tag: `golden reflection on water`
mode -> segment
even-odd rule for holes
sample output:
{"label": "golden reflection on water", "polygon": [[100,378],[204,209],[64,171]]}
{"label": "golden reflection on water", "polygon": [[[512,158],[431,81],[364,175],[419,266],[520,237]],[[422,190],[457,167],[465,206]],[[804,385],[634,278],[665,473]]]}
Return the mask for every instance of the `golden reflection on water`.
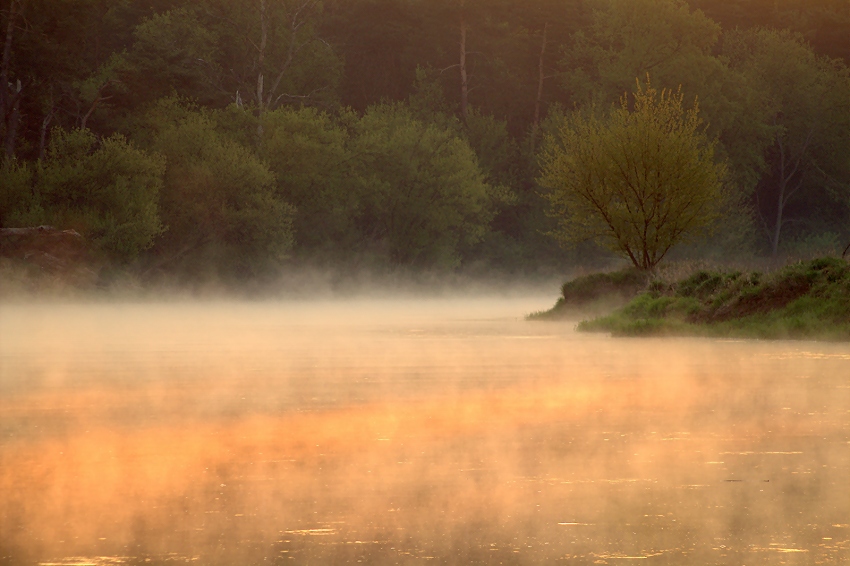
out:
{"label": "golden reflection on water", "polygon": [[0,317],[0,564],[106,564],[134,563],[284,564],[620,564],[637,560],[655,564],[839,564],[850,562],[850,347],[834,344],[696,340],[632,340],[574,333],[569,324],[525,323],[521,315],[542,306],[529,300],[404,302],[87,305],[2,305]]}

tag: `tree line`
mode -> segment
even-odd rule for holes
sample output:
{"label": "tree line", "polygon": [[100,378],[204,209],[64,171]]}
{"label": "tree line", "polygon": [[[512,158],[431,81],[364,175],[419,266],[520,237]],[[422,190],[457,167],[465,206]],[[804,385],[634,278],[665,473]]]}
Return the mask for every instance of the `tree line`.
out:
{"label": "tree line", "polygon": [[4,0],[1,11],[0,108],[3,163],[0,173],[0,227],[48,225],[79,230],[108,261],[145,270],[241,277],[266,275],[294,260],[454,268],[465,265],[524,271],[570,261],[591,261],[602,253],[597,241],[577,239],[565,250],[556,241],[564,216],[540,167],[566,127],[610,113],[647,73],[656,88],[683,93],[683,104],[699,109],[701,134],[711,141],[724,189],[713,232],[681,253],[728,256],[731,252],[777,255],[815,246],[836,246],[850,238],[850,6],[843,0],[537,0],[519,3],[506,0],[147,0]]}

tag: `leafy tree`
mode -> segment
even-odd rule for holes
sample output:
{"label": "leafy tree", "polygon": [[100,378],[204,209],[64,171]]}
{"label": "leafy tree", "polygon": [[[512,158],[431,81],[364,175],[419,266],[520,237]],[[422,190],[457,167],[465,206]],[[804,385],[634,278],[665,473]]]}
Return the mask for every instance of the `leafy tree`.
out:
{"label": "leafy tree", "polygon": [[[753,107],[746,103],[749,96],[747,81],[729,70],[722,59],[715,56],[714,51],[720,37],[720,27],[698,11],[691,11],[684,0],[597,0],[589,24],[574,35],[575,43],[567,50],[560,64],[565,71],[560,75],[570,100],[578,105],[615,103],[623,93],[631,90],[635,78],[651,73],[655,84],[668,89],[679,87],[699,97],[702,115],[706,120],[709,134],[719,136],[734,126],[735,130],[726,140],[733,140],[746,137],[737,118],[743,114],[748,119]],[[735,147],[733,153],[741,148]]]}
{"label": "leafy tree", "polygon": [[134,67],[131,75],[136,95],[134,105],[174,93],[191,98],[208,107],[222,108],[231,103],[252,108],[258,116],[288,103],[333,104],[337,95],[335,89],[341,64],[330,45],[318,36],[322,16],[322,3],[317,0],[253,0],[248,3],[234,3],[227,0],[205,0],[195,3],[184,3],[170,10],[152,15],[135,28],[133,47],[128,56]]}
{"label": "leafy tree", "polygon": [[251,104],[259,116],[282,105],[294,103],[331,104],[336,100],[335,88],[338,81],[341,63],[329,44],[320,37],[319,32],[323,14],[323,3],[319,0],[252,0],[249,4],[237,3],[226,0],[206,0],[211,18],[210,25],[216,25],[222,30],[220,67],[227,70],[224,79],[225,87],[237,104]]}
{"label": "leafy tree", "polygon": [[847,197],[850,192],[850,165],[846,157],[850,149],[850,69],[839,61],[818,57],[800,37],[787,31],[753,30],[729,35],[724,48],[731,65],[753,81],[761,112],[752,118],[760,118],[769,134],[766,144],[762,144],[762,176],[756,190],[757,204],[773,256],[778,253],[784,231],[792,221],[798,223],[798,228],[812,230],[815,218],[825,219],[830,216],[828,210],[838,211],[838,217],[833,219],[840,228],[845,217]]}
{"label": "leafy tree", "polygon": [[[539,145],[562,105],[592,113],[613,103],[648,71],[657,89],[677,87],[699,99],[700,139],[728,169],[717,235],[678,247],[677,253],[702,254],[741,248],[763,218],[765,248],[775,253],[850,235],[850,85],[847,0],[328,0],[78,0],[5,0],[0,7],[0,225],[50,223],[77,227],[99,242],[108,254],[122,262],[138,255],[166,269],[209,269],[251,275],[278,264],[292,250],[304,256],[356,257],[366,249],[394,263],[429,265],[472,261],[511,269],[599,254],[595,244],[564,252],[545,233],[556,225],[539,193]],[[564,130],[594,132],[612,148],[619,109],[607,117],[573,119]],[[153,212],[139,204],[155,192],[158,154],[167,161]],[[132,216],[140,223],[121,235],[117,227]],[[155,102],[173,94],[196,105]],[[124,182],[130,191],[127,204],[109,197],[122,193]]]}
{"label": "leafy tree", "polygon": [[133,34],[134,43],[127,57],[131,69],[127,80],[132,82],[132,96],[128,99],[134,104],[142,104],[170,95],[173,91],[208,105],[221,106],[230,102],[230,93],[225,91],[222,82],[223,70],[220,65],[221,53],[221,32],[216,26],[206,25],[198,6],[182,6],[176,9],[151,15],[135,27]]}
{"label": "leafy tree", "polygon": [[4,39],[0,61],[0,113],[2,117],[0,127],[6,154],[26,158],[44,157],[51,128],[57,126],[64,129],[89,128],[96,132],[109,133],[108,122],[117,112],[122,88],[123,70],[121,53],[135,23],[127,2],[123,0],[89,0],[69,3],[61,0],[14,0],[0,5],[0,26]]}
{"label": "leafy tree", "polygon": [[711,53],[720,35],[720,27],[698,11],[692,12],[683,0],[601,0],[593,12],[590,25],[576,34],[574,46],[568,50],[561,64],[566,70],[563,76],[568,90],[576,102],[591,101],[609,103],[630,89],[635,77],[651,73],[656,83],[669,87],[679,85],[691,92],[701,93],[703,84],[711,80],[719,65]]}
{"label": "leafy tree", "polygon": [[509,136],[506,122],[489,115],[485,115],[474,108],[470,108],[464,132],[466,139],[477,155],[479,164],[486,177],[488,184],[495,186],[500,185],[507,187],[515,182],[514,160],[518,150],[515,143]]}
{"label": "leafy tree", "polygon": [[168,230],[153,251],[158,255],[156,266],[182,266],[195,272],[211,272],[227,276],[259,274],[275,268],[288,256],[293,244],[292,221],[295,210],[276,193],[274,175],[263,162],[248,149],[219,132],[214,119],[209,114],[169,99],[160,102],[147,114],[146,123],[150,147],[165,156],[167,162],[160,204],[161,213]]}
{"label": "leafy tree", "polygon": [[406,108],[398,106],[377,106],[369,109],[356,125],[353,147],[359,161],[357,174],[363,188],[363,211],[360,219],[361,229],[365,236],[386,250],[387,255],[392,261],[403,264],[455,266],[460,262],[459,248],[479,241],[486,232],[491,216],[491,189],[485,182],[474,153],[467,143],[450,130],[414,119]]}
{"label": "leafy tree", "polygon": [[348,132],[336,124],[329,115],[310,108],[293,109],[284,107],[267,113],[262,117],[263,129],[259,152],[277,178],[277,194],[298,209],[293,223],[299,247],[315,252],[321,247],[327,251],[336,248],[340,251],[353,249],[358,236],[355,222],[361,206],[361,199],[351,179],[351,157],[348,145]]}
{"label": "leafy tree", "polygon": [[627,97],[604,119],[576,114],[549,143],[549,148],[543,158],[542,185],[550,190],[548,194],[552,214],[558,218],[560,227],[552,234],[567,244],[592,239],[605,247],[630,259],[635,266],[645,270],[654,268],[674,245],[696,235],[716,219],[724,197],[722,187],[725,167],[714,162],[714,147],[702,132],[698,109],[684,110],[682,93],[653,90],[648,79],[645,87],[638,82],[632,109]]}
{"label": "leafy tree", "polygon": [[157,204],[165,162],[159,157],[148,154],[134,147],[118,134],[99,141],[90,130],[65,131],[58,128],[54,133],[45,159],[39,163],[34,172],[32,198],[18,216],[18,224],[49,224],[58,227],[75,229],[112,257],[124,261],[131,260],[150,247],[163,229],[157,209]]}
{"label": "leafy tree", "polygon": [[407,107],[415,118],[425,122],[437,124],[450,129],[459,130],[460,123],[455,116],[455,109],[448,101],[445,96],[445,91],[440,81],[440,72],[430,67],[417,67],[415,73],[415,80],[412,91],[406,102]]}
{"label": "leafy tree", "polygon": [[766,116],[756,82],[738,69],[730,68],[728,60],[715,54],[720,36],[720,27],[698,10],[692,10],[683,0],[600,0],[593,11],[590,25],[576,34],[576,43],[568,51],[562,63],[565,69],[564,83],[573,100],[579,103],[608,104],[629,88],[635,77],[651,72],[654,84],[670,89],[678,86],[699,98],[700,115],[705,121],[705,134],[720,141],[716,147],[717,157],[728,164],[727,182],[731,200],[738,204],[724,206],[717,236],[702,240],[689,247],[689,252],[700,254],[710,251],[728,253],[753,246],[754,213],[748,203],[763,172],[765,148],[769,145],[772,134],[763,122]]}
{"label": "leafy tree", "polygon": [[850,63],[850,44],[847,40],[847,29],[850,29],[850,4],[843,0],[725,0],[721,3],[714,0],[688,0],[690,5],[705,12],[708,16],[721,24],[725,30],[761,28],[785,29],[802,35],[818,54],[835,58],[840,57]]}

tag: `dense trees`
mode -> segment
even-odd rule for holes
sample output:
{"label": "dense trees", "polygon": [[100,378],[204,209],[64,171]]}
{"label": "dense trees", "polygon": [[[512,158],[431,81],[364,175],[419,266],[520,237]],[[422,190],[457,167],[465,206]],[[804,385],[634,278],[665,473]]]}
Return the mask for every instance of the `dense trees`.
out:
{"label": "dense trees", "polygon": [[762,28],[784,29],[799,34],[821,54],[828,57],[850,59],[850,44],[847,40],[847,30],[850,26],[850,4],[843,0],[726,0],[719,2],[712,0],[687,0],[693,7],[701,10],[728,30],[741,29]]}
{"label": "dense trees", "polygon": [[569,89],[577,101],[614,99],[631,90],[635,79],[651,72],[656,83],[672,89],[681,84],[689,92],[697,93],[705,88],[704,83],[717,73],[718,62],[712,57],[712,50],[720,36],[720,26],[700,13],[691,11],[685,3],[677,0],[603,0],[592,13],[591,25],[574,35],[574,43],[563,63],[571,71],[563,75]]}
{"label": "dense trees", "polygon": [[[80,230],[113,262],[136,262],[141,272],[178,271],[236,277],[274,272],[289,261],[369,261],[392,265],[455,266],[476,262],[520,271],[605,255],[604,246],[558,251],[541,234],[559,230],[541,193],[541,179],[551,186],[553,159],[541,178],[544,138],[568,123],[586,139],[569,138],[576,148],[601,136],[604,128],[639,116],[616,102],[649,72],[656,88],[682,93],[685,116],[698,104],[714,165],[725,164],[725,207],[715,215],[724,228],[709,244],[694,242],[689,254],[745,247],[776,256],[812,244],[850,239],[850,40],[850,6],[840,0],[532,0],[521,3],[505,0],[252,0],[238,4],[230,0],[89,0],[69,4],[55,0],[6,0],[0,4],[0,168],[0,225],[47,223]],[[555,203],[566,216],[582,210],[578,203],[562,199]],[[616,109],[606,121],[598,116],[613,105]]]}
{"label": "dense trees", "polygon": [[351,250],[355,246],[359,235],[354,222],[362,205],[352,177],[353,160],[348,129],[334,121],[331,116],[311,108],[296,108],[284,107],[265,114],[262,119],[263,131],[258,152],[277,176],[277,192],[295,206],[298,212],[295,218],[295,237],[301,247],[311,253],[327,253],[330,246]]}
{"label": "dense trees", "polygon": [[772,254],[778,254],[784,227],[792,220],[809,224],[808,231],[813,228],[812,224],[825,220],[823,212],[808,218],[804,216],[821,207],[836,209],[847,218],[847,189],[850,184],[850,173],[846,151],[850,128],[850,74],[847,67],[817,55],[797,36],[786,31],[758,30],[754,32],[730,34],[726,50],[734,68],[739,69],[753,81],[770,135],[764,150],[764,173],[756,189],[757,210],[769,241]]}
{"label": "dense trees", "polygon": [[6,160],[0,185],[6,210],[0,212],[4,225],[54,225],[75,229],[99,245],[101,249],[116,258],[125,260],[135,258],[141,252],[151,247],[155,239],[163,230],[157,208],[165,162],[158,156],[147,154],[134,147],[118,134],[99,140],[88,130],[75,130],[68,132],[60,129],[55,131],[45,157],[33,166]]}
{"label": "dense trees", "polygon": [[286,258],[293,244],[292,223],[294,208],[276,192],[276,178],[265,163],[248,148],[222,133],[215,122],[215,116],[166,98],[148,112],[144,120],[148,147],[152,153],[163,156],[166,164],[159,209],[167,229],[156,248],[157,268],[174,264],[195,270],[213,270],[217,276],[238,273],[259,273]]}
{"label": "dense trees", "polygon": [[452,266],[458,263],[459,246],[474,243],[481,239],[486,231],[490,217],[491,194],[472,150],[467,143],[445,128],[414,119],[406,109],[398,106],[379,106],[370,109],[357,125],[356,151],[362,161],[359,177],[363,187],[364,208],[362,223],[371,240],[385,245],[390,259],[403,264],[436,265]]}

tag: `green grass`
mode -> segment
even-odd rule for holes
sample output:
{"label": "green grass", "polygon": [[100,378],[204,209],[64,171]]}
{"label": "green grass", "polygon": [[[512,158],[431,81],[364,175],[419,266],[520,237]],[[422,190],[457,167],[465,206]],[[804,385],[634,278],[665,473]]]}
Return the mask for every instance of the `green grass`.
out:
{"label": "green grass", "polygon": [[610,332],[618,336],[645,336],[684,335],[742,337],[776,339],[805,339],[850,340],[850,264],[838,258],[821,258],[806,262],[795,263],[771,274],[711,271],[701,271],[670,285],[657,281],[649,283],[648,290],[611,314],[580,323],[577,330]]}

